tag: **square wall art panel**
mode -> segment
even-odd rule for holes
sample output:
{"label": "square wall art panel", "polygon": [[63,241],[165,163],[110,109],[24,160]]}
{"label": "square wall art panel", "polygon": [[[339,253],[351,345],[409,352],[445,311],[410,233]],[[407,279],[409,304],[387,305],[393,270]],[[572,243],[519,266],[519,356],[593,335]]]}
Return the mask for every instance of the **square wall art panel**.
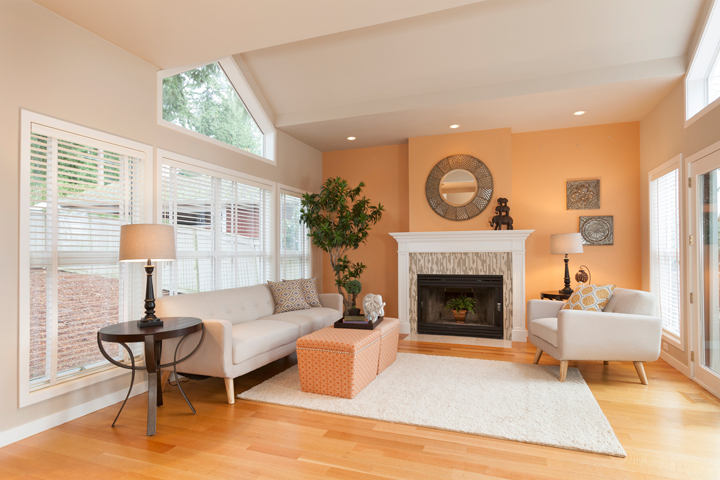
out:
{"label": "square wall art panel", "polygon": [[580,216],[580,231],[584,245],[613,245],[614,241],[614,231],[613,216]]}
{"label": "square wall art panel", "polygon": [[566,182],[567,206],[567,210],[600,209],[600,180],[594,180],[570,181]]}

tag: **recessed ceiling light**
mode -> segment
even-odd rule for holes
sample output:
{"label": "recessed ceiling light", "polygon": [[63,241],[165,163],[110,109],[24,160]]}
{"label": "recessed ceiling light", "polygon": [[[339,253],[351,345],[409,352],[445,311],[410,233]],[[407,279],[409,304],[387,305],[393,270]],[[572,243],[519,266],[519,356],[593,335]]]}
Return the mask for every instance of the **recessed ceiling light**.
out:
{"label": "recessed ceiling light", "polygon": [[348,139],[346,140],[350,140],[351,141],[356,139],[356,137],[351,136],[346,138]]}
{"label": "recessed ceiling light", "polygon": [[582,115],[586,113],[585,111],[577,111],[573,113],[575,114],[574,115],[578,116]]}
{"label": "recessed ceiling light", "polygon": [[457,124],[453,124],[452,126],[451,124],[449,128],[454,129],[458,128],[461,126]]}

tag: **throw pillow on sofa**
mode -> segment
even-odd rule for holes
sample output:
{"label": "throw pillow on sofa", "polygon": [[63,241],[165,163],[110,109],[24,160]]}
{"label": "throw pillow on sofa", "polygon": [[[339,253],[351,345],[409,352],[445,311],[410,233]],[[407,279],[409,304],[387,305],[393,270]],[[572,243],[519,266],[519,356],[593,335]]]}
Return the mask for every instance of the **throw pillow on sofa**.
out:
{"label": "throw pillow on sofa", "polygon": [[616,287],[615,285],[580,285],[573,293],[561,309],[566,309],[590,311],[602,312],[613,293]]}
{"label": "throw pillow on sofa", "polygon": [[301,291],[302,291],[306,301],[312,307],[322,307],[322,304],[320,302],[317,289],[316,278],[308,278],[310,279],[283,280],[283,282],[296,282],[300,284]]}
{"label": "throw pillow on sofa", "polygon": [[309,309],[311,307],[306,300],[299,283],[297,282],[275,282],[267,281],[271,290],[275,304],[275,308],[274,313],[276,314],[293,311]]}

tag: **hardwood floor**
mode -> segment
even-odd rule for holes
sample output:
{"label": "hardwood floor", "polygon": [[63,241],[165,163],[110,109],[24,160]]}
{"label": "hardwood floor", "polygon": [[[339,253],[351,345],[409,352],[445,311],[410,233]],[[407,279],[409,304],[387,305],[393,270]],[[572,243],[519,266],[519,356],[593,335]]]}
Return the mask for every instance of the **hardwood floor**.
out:
{"label": "hardwood floor", "polygon": [[[357,479],[612,479],[720,479],[720,401],[661,360],[645,366],[649,386],[640,385],[633,363],[571,362],[569,366],[579,368],[628,455],[625,459],[435,430],[340,416],[239,400],[233,405],[227,405],[223,379],[193,380],[183,385],[199,414],[192,416],[176,387],[165,387],[165,405],[159,409],[157,436],[145,437],[146,395],[130,399],[115,428],[109,428],[119,405],[110,407],[0,449],[0,477],[4,479],[241,479],[293,479],[314,478]],[[532,363],[536,348],[529,344],[515,343],[511,349],[401,341],[400,352]],[[294,364],[294,355],[235,380],[235,392],[244,391]],[[560,364],[546,354],[539,364]]]}

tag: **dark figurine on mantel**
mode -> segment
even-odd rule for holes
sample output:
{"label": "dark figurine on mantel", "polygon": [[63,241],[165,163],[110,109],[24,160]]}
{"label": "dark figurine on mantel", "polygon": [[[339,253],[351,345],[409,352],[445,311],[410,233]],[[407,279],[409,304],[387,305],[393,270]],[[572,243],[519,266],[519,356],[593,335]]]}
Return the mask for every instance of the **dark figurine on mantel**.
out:
{"label": "dark figurine on mantel", "polygon": [[491,219],[490,226],[499,231],[504,224],[507,230],[513,230],[513,219],[509,215],[510,207],[507,206],[508,200],[507,198],[501,198],[496,199],[498,204],[495,208],[496,215]]}

